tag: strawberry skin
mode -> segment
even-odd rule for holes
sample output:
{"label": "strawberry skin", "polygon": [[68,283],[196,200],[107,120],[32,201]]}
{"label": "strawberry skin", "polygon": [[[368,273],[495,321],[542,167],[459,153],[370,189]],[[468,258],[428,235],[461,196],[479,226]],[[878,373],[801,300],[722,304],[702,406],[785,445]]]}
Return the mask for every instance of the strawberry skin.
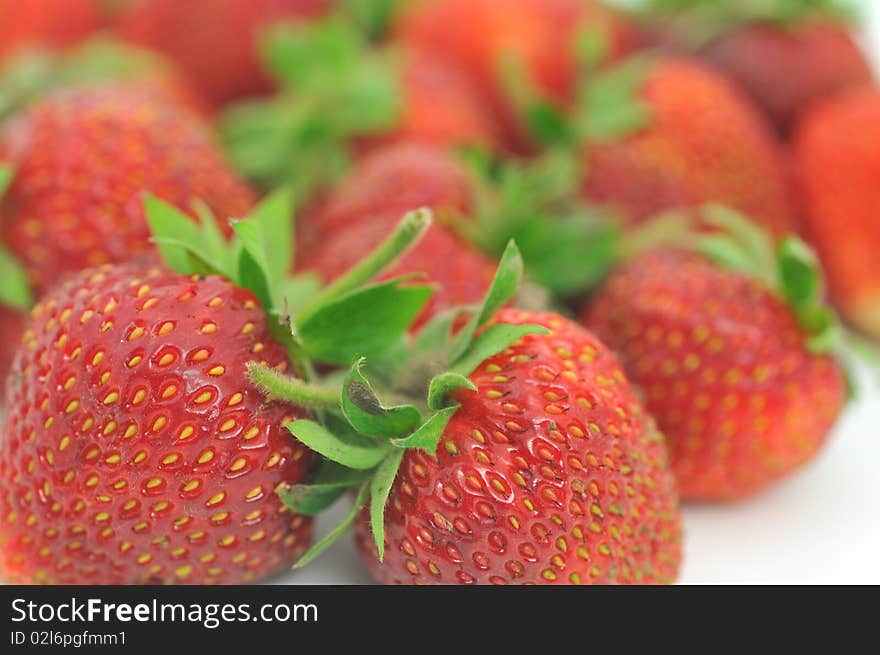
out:
{"label": "strawberry skin", "polygon": [[874,87],[864,87],[816,105],[807,112],[796,130],[794,146],[798,174],[805,205],[808,228],[825,266],[832,296],[844,316],[857,327],[880,340],[880,223],[877,219],[880,208],[880,191],[877,184],[880,174],[880,90]]}
{"label": "strawberry skin", "polygon": [[435,0],[430,2],[417,2],[404,9],[396,27],[398,37],[407,44],[446,58],[470,75],[479,88],[484,89],[515,150],[526,147],[504,84],[501,68],[505,59],[512,59],[548,99],[563,103],[572,100],[577,74],[576,40],[580,29],[590,29],[604,35],[608,42],[608,58],[616,58],[631,51],[639,41],[635,31],[619,15],[597,3],[574,0],[518,0],[514,2],[499,2],[495,0]]}
{"label": "strawberry skin", "polygon": [[348,176],[340,182],[313,217],[313,225],[322,232],[332,231],[375,213],[393,210],[402,214],[417,207],[430,207],[438,217],[471,213],[474,200],[474,188],[464,167],[448,152],[439,148],[413,142],[401,142],[377,149],[362,159]]}
{"label": "strawberry skin", "polygon": [[[22,313],[11,308],[0,305],[0,391],[5,381],[11,366],[13,356],[24,332],[25,318]],[[0,406],[4,405],[4,396],[0,392]]]}
{"label": "strawberry skin", "polygon": [[6,582],[88,584],[174,583],[238,583],[261,578],[295,560],[309,544],[311,521],[283,509],[273,489],[279,484],[301,482],[309,464],[308,450],[288,435],[282,424],[305,413],[293,407],[265,401],[246,381],[246,363],[260,360],[283,371],[288,365],[284,348],[271,338],[265,316],[251,294],[216,276],[193,278],[133,265],[86,270],[49,294],[37,305],[7,386],[8,408],[0,445],[0,575]]}
{"label": "strawberry skin", "polygon": [[707,202],[719,202],[738,209],[778,235],[797,230],[785,155],[766,119],[725,78],[697,62],[684,59],[666,59],[652,63],[640,90],[640,97],[648,112],[648,125],[621,140],[589,146],[584,155],[587,175],[583,185],[584,196],[589,200],[616,208],[626,222],[637,223],[668,209],[699,206]]}
{"label": "strawberry skin", "polygon": [[324,12],[330,3],[326,0],[186,0],[134,0],[120,18],[120,31],[128,40],[164,53],[177,63],[205,97],[216,105],[244,96],[264,93],[272,89],[262,70],[257,55],[260,32],[275,21],[315,17]]}
{"label": "strawberry skin", "polygon": [[3,57],[22,47],[37,45],[63,48],[72,45],[85,38],[100,26],[102,17],[98,7],[100,3],[92,0],[39,0],[39,2],[30,2],[18,0],[0,0],[0,57]]}
{"label": "strawberry skin", "polygon": [[142,204],[142,192],[150,192],[188,211],[193,200],[200,199],[222,219],[244,216],[255,202],[252,192],[237,178],[224,159],[207,124],[199,116],[157,94],[153,85],[113,83],[91,87],[73,88],[53,94],[8,121],[0,139],[0,161],[12,166],[15,178],[0,203],[0,237],[25,265],[38,294],[63,275],[94,265],[125,261],[150,248]]}
{"label": "strawberry skin", "polygon": [[[389,279],[405,275],[417,274],[438,287],[413,325],[414,330],[438,314],[455,307],[478,303],[493,279],[495,268],[494,263],[442,225],[433,224],[418,244],[402,257],[400,261],[383,274],[380,279]],[[299,270],[318,273],[325,282],[333,281],[360,260],[387,236],[406,211],[393,209],[370,215],[348,226],[339,228],[327,234],[320,244],[301,252],[298,265]]]}
{"label": "strawberry skin", "polygon": [[783,28],[755,23],[735,30],[712,43],[703,51],[702,56],[733,78],[764,111],[783,134],[789,133],[798,115],[812,103],[832,96],[842,90],[870,82],[873,78],[868,61],[845,29],[833,23],[808,22]]}
{"label": "strawberry skin", "polygon": [[629,378],[643,393],[646,406],[666,436],[673,468],[683,500],[733,500],[755,493],[809,461],[824,442],[844,404],[846,392],[843,372],[831,357],[811,354],[806,347],[806,337],[789,308],[771,291],[746,275],[717,267],[699,256],[672,251],[657,251],[629,262],[611,276],[583,315],[583,323],[618,353]]}
{"label": "strawberry skin", "polygon": [[357,522],[356,543],[374,576],[382,583],[415,584],[489,584],[522,583],[562,584],[670,582],[675,579],[679,565],[681,529],[677,498],[661,435],[643,409],[612,354],[588,331],[557,315],[504,310],[495,317],[494,323],[545,325],[550,335],[531,335],[483,363],[470,377],[478,391],[456,393],[461,406],[446,428],[435,457],[420,451],[406,452],[385,509],[385,562],[379,563],[367,520]]}

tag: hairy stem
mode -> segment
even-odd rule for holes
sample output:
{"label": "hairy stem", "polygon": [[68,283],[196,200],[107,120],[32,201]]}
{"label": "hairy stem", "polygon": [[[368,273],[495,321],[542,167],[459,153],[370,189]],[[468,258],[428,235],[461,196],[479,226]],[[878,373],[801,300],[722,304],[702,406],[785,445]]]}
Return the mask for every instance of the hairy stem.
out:
{"label": "hairy stem", "polygon": [[286,376],[262,364],[250,363],[248,367],[248,375],[251,380],[264,394],[268,399],[288,402],[302,407],[313,408],[331,408],[340,406],[341,393],[339,389],[328,388],[310,384],[299,379]]}

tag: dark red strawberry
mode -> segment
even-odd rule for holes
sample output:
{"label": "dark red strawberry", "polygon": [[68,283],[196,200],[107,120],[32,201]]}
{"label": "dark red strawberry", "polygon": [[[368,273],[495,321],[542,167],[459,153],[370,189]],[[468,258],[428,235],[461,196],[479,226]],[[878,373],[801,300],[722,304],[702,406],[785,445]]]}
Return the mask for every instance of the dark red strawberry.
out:
{"label": "dark red strawberry", "polygon": [[304,412],[279,403],[267,403],[245,381],[245,364],[255,359],[283,371],[288,365],[284,348],[270,335],[266,317],[251,294],[218,277],[185,277],[159,269],[126,266],[85,271],[44,297],[34,313],[7,387],[8,414],[0,443],[0,513],[3,517],[0,574],[6,582],[90,584],[168,583],[238,583],[261,578],[297,558],[310,543],[311,520],[285,511],[273,491],[279,483],[301,481],[308,467],[309,451],[283,433],[283,424]]}
{"label": "dark red strawberry", "polygon": [[271,87],[258,62],[258,40],[262,31],[278,20],[303,19],[318,16],[327,9],[329,2],[325,0],[188,0],[182,3],[175,0],[133,0],[120,18],[120,30],[125,37],[133,42],[163,52],[176,62],[209,100],[218,104],[240,97],[269,91]]}
{"label": "dark red strawberry", "polygon": [[34,46],[65,47],[73,45],[85,38],[102,24],[100,4],[97,0],[40,0],[36,2],[23,2],[19,0],[0,0],[0,59],[20,48]]}
{"label": "dark red strawberry", "polygon": [[[792,204],[790,181],[784,151],[766,120],[726,78],[698,62],[685,59],[648,59],[642,64],[634,62],[628,72],[623,68],[618,79],[634,87],[633,102],[640,118],[629,129],[602,135],[602,130],[607,129],[587,107],[586,118],[596,121],[598,134],[586,134],[588,142],[583,154],[585,173],[583,192],[586,199],[613,207],[629,224],[642,221],[668,209],[699,206],[707,202],[720,202],[740,210],[778,235],[798,231],[797,216]],[[619,103],[607,105],[604,118],[614,119],[620,108]]]}
{"label": "dark red strawberry", "polygon": [[190,212],[197,198],[222,218],[244,216],[253,205],[254,195],[228,167],[210,130],[201,117],[156,96],[154,87],[118,83],[63,91],[53,94],[7,122],[0,140],[0,162],[10,167],[15,175],[0,205],[0,238],[23,262],[38,293],[64,274],[97,264],[126,261],[150,248],[141,199],[146,190]]}
{"label": "dark red strawberry", "polygon": [[512,101],[509,76],[526,78],[525,84],[534,86],[539,95],[557,103],[568,103],[573,99],[578,73],[578,39],[589,33],[604,41],[605,58],[613,59],[631,51],[640,40],[636,30],[617,13],[597,3],[578,0],[520,0],[510,3],[493,0],[438,0],[430,2],[416,2],[405,7],[397,21],[396,32],[399,38],[412,46],[446,58],[465,71],[487,93],[513,147],[520,149],[524,146],[520,119]]}
{"label": "dark red strawberry", "polygon": [[[669,444],[671,461],[683,499],[693,500],[735,500],[759,491],[810,461],[825,441],[844,404],[847,388],[841,367],[828,352],[827,337],[832,328],[827,312],[813,302],[818,289],[809,257],[802,258],[803,246],[787,240],[780,248],[779,272],[772,270],[773,261],[731,258],[749,271],[732,270],[696,254],[677,251],[657,251],[631,261],[612,274],[583,315],[584,323],[619,354],[628,377],[644,394],[646,408],[655,417]],[[774,279],[787,288],[777,291],[770,286]]]}

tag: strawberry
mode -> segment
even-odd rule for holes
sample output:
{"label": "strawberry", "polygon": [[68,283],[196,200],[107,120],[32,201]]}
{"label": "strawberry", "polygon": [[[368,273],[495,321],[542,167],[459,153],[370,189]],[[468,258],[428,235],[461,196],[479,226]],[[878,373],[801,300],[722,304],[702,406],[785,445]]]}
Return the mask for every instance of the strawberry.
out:
{"label": "strawberry", "polygon": [[279,483],[303,479],[310,459],[306,448],[283,435],[282,424],[304,413],[283,403],[266,403],[241,380],[247,362],[254,359],[282,369],[288,365],[284,349],[273,337],[253,295],[218,277],[192,278],[162,270],[126,265],[82,272],[44,297],[35,310],[7,390],[8,412],[0,459],[0,512],[5,518],[0,574],[6,581],[79,584],[166,583],[237,583],[265,576],[301,554],[310,541],[311,521],[285,512],[272,491]]}
{"label": "strawberry", "polygon": [[91,33],[100,27],[102,20],[99,4],[96,0],[41,0],[37,2],[23,2],[19,0],[0,0],[0,16],[4,17],[0,25],[0,57],[4,57],[18,49],[36,44],[57,48],[68,47],[87,37]]}
{"label": "strawberry", "polygon": [[[364,285],[428,227],[428,215],[409,215],[379,250],[289,318],[292,330],[278,329],[281,306],[304,304],[283,275],[290,268],[292,243],[290,194],[274,194],[254,210],[252,217],[233,223],[234,241],[225,244],[211,215],[203,212],[201,225],[151,195],[145,208],[161,253],[174,271],[140,262],[84,270],[46,294],[35,309],[7,385],[8,412],[0,434],[0,575],[7,582],[91,584],[172,583],[239,583],[262,578],[298,558],[310,543],[311,518],[285,510],[274,488],[303,481],[314,455],[283,431],[284,425],[309,413],[295,404],[265,401],[246,378],[246,367],[259,365],[278,374],[289,369],[309,376],[313,354],[327,355],[329,364],[351,360],[352,348],[375,353],[397,342],[427,296],[427,289],[390,284]],[[367,307],[372,313],[354,326],[344,325],[340,317],[356,315]],[[341,334],[351,335],[353,343],[344,343]]]}
{"label": "strawberry", "polygon": [[655,10],[648,17],[662,28],[673,26],[672,40],[717,67],[736,81],[765,113],[782,134],[788,134],[800,113],[812,103],[832,96],[842,90],[867,83],[873,79],[868,61],[849,33],[849,18],[836,0],[821,0],[801,3],[781,2],[748,3],[712,0],[675,0],[675,11],[664,10],[663,4],[669,4],[668,0],[654,0]]}
{"label": "strawberry", "polygon": [[0,205],[0,238],[23,261],[38,295],[63,274],[104,263],[126,261],[149,248],[140,195],[146,190],[189,210],[194,199],[201,199],[212,211],[224,217],[245,215],[255,197],[227,166],[203,118],[156,96],[153,86],[136,84],[110,83],[91,87],[56,92],[7,122],[0,141],[0,161],[13,169],[14,177]]}
{"label": "strawberry", "polygon": [[408,142],[402,142],[377,149],[360,160],[352,171],[336,185],[330,194],[316,211],[312,221],[314,227],[324,233],[329,232],[375,214],[395,211],[401,214],[414,207],[430,207],[435,214],[444,217],[460,214],[467,215],[472,211],[474,203],[474,189],[465,167],[449,153],[439,148]]}
{"label": "strawberry", "polygon": [[[21,312],[9,307],[0,305],[0,380],[5,380],[10,370],[13,356],[24,332],[25,318]],[[0,406],[4,405],[4,396],[0,393]]]}
{"label": "strawberry", "polygon": [[[583,315],[583,323],[619,354],[628,377],[643,392],[646,406],[666,436],[681,496],[688,500],[735,500],[759,491],[808,462],[825,441],[844,404],[846,389],[844,373],[829,352],[829,338],[835,330],[829,311],[818,304],[819,284],[812,253],[794,236],[780,242],[775,256],[768,244],[755,252],[714,234],[704,242],[728,267],[697,253],[670,249],[653,251],[623,265],[609,277]],[[715,211],[715,227],[734,225],[743,243],[757,244],[750,227]]]}
{"label": "strawberry", "polygon": [[[725,78],[697,62],[685,59],[651,59],[631,62],[609,76],[604,86],[595,85],[585,104],[588,132],[583,156],[586,173],[582,192],[587,200],[611,206],[631,225],[668,209],[698,206],[706,202],[721,202],[743,212],[778,235],[797,230],[784,152],[763,116]],[[614,124],[623,114],[617,95],[603,96],[615,85],[631,95],[632,122],[622,127]]]}
{"label": "strawberry", "polygon": [[[418,328],[431,318],[454,307],[476,303],[481,299],[493,277],[494,264],[444,226],[438,224],[432,226],[421,241],[385,274],[385,279],[413,274],[425,277],[427,281],[436,285],[436,291],[412,327]],[[299,262],[299,271],[316,273],[325,281],[332,282],[362,256],[365,249],[372,250],[398,221],[405,210],[393,209],[372,214],[351,225],[340,227],[330,232],[316,245],[303,252]]]}
{"label": "strawberry", "polygon": [[326,0],[190,0],[182,3],[175,0],[134,0],[120,18],[120,31],[127,40],[162,52],[176,62],[209,101],[218,105],[243,96],[269,92],[271,85],[262,72],[257,57],[257,40],[261,32],[278,20],[313,18],[324,12],[329,4]]}
{"label": "strawberry", "polygon": [[[502,309],[516,291],[523,264],[513,244],[504,252],[494,281],[463,327],[452,331],[456,314],[444,314],[428,324],[403,351],[355,362],[336,394],[337,420],[326,419],[324,426],[306,419],[288,426],[295,436],[328,459],[310,484],[280,488],[283,501],[296,511],[319,512],[351,485],[358,488],[356,503],[341,525],[306,554],[298,566],[304,565],[354,523],[358,547],[378,581],[386,583],[484,584],[517,583],[567,584],[668,582],[676,577],[680,556],[680,522],[676,493],[661,436],[624,377],[614,356],[589,332],[558,315]],[[273,398],[287,397],[285,377],[264,367],[251,367],[252,378]],[[379,399],[387,390],[402,403],[387,407]]]}
{"label": "strawberry", "polygon": [[864,87],[817,104],[806,112],[794,135],[794,151],[808,228],[827,270],[832,297],[846,319],[859,329],[880,340],[880,260],[878,254],[880,235],[877,214],[880,209],[880,194],[876,182],[880,169],[880,92],[876,87]]}
{"label": "strawberry", "polygon": [[507,133],[509,144],[516,150],[526,149],[516,110],[510,95],[511,77],[524,76],[526,84],[547,100],[565,104],[573,99],[577,74],[579,40],[589,34],[603,41],[606,58],[612,59],[628,53],[638,44],[639,38],[633,27],[618,14],[598,3],[578,0],[519,0],[515,3],[492,0],[435,0],[412,3],[404,8],[396,21],[395,32],[403,42],[446,58],[468,73],[477,84],[488,93],[497,116]]}

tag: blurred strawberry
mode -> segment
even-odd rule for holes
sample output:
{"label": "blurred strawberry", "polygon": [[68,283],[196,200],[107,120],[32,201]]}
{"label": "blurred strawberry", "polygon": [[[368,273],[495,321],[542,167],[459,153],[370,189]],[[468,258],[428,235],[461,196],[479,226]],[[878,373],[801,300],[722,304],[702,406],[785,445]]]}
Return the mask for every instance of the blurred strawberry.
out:
{"label": "blurred strawberry", "polygon": [[0,59],[22,47],[41,46],[56,48],[68,47],[80,41],[101,26],[102,19],[99,0],[44,0],[34,1],[12,0],[0,0]]}
{"label": "blurred strawberry", "polygon": [[850,34],[852,16],[840,0],[811,0],[807,2],[772,0],[758,3],[735,0],[653,0],[648,3],[647,20],[676,46],[693,52],[719,68],[737,82],[766,114],[781,133],[786,134],[792,129],[798,114],[814,102],[832,96],[842,90],[869,82],[873,77],[868,61]]}
{"label": "blurred strawberry", "polygon": [[186,0],[133,0],[126,8],[120,20],[120,29],[125,38],[135,43],[163,52],[175,61],[211,102],[219,104],[244,96],[268,92],[272,87],[258,63],[258,41],[261,31],[280,20],[312,18],[327,10],[329,0]]}
{"label": "blurred strawberry", "polygon": [[495,0],[433,0],[408,4],[398,17],[395,32],[403,42],[449,60],[466,72],[487,94],[513,148],[520,150],[527,148],[520,123],[514,87],[525,87],[547,101],[565,104],[572,100],[576,84],[580,59],[594,53],[582,52],[590,49],[601,51],[600,59],[615,59],[630,52],[638,45],[640,37],[632,25],[616,12],[598,3],[579,0],[519,0],[515,2],[499,2]]}
{"label": "blurred strawberry", "polygon": [[5,194],[0,199],[0,238],[23,263],[38,295],[65,274],[102,263],[127,261],[150,248],[141,199],[146,190],[194,214],[193,201],[199,199],[222,218],[246,216],[254,201],[253,193],[233,174],[218,148],[212,133],[201,117],[177,105],[160,99],[149,85],[112,83],[60,91],[47,97],[7,121],[0,137],[0,160],[14,175]]}
{"label": "blurred strawberry", "polygon": [[816,104],[806,112],[794,134],[794,149],[809,231],[826,267],[832,296],[844,315],[855,327],[880,340],[880,187],[880,91],[875,87],[865,87]]}
{"label": "blurred strawberry", "polygon": [[741,211],[779,235],[798,230],[785,154],[765,118],[751,104],[727,79],[701,64],[687,59],[645,59],[633,60],[599,78],[594,79],[583,98],[580,140],[587,142],[583,153],[585,173],[583,192],[585,199],[612,207],[631,225],[669,209],[698,206],[706,202],[720,202]]}

